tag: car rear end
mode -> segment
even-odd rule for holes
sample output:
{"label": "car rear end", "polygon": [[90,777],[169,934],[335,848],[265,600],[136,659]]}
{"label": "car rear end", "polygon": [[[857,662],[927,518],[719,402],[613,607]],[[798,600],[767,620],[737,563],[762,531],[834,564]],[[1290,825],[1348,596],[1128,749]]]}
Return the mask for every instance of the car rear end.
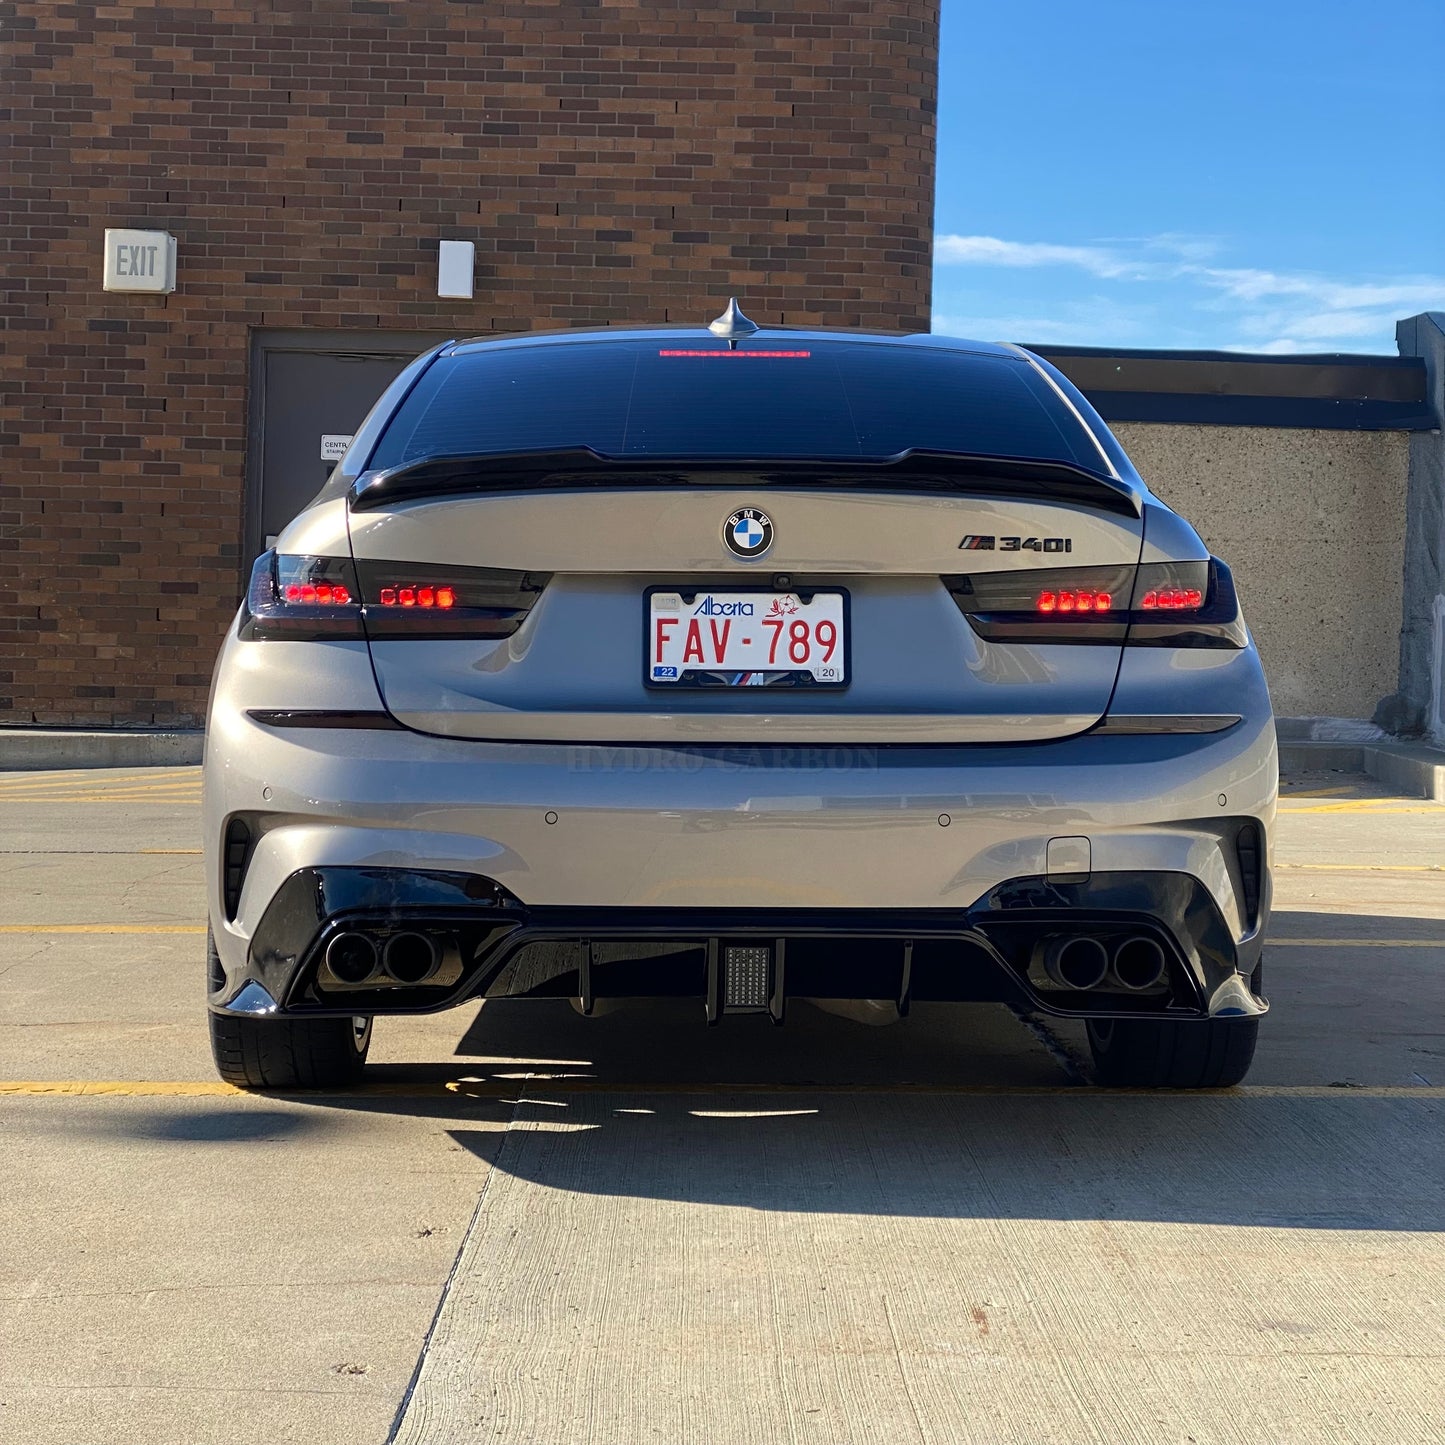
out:
{"label": "car rear end", "polygon": [[[712,1022],[736,1011],[785,1016],[789,998],[986,999],[1097,1022],[1099,1040],[1174,1038],[1161,1082],[1196,1082],[1178,1051],[1262,1014],[1258,969],[1276,781],[1269,701],[1228,572],[1179,518],[1149,495],[1111,435],[1068,383],[1027,352],[936,339],[666,331],[453,344],[418,360],[377,405],[331,484],[262,559],[217,669],[206,762],[215,1017],[273,1026],[444,1008],[469,998],[688,996]],[[1207,1067],[1197,1082],[1228,1082],[1232,1069]]]}

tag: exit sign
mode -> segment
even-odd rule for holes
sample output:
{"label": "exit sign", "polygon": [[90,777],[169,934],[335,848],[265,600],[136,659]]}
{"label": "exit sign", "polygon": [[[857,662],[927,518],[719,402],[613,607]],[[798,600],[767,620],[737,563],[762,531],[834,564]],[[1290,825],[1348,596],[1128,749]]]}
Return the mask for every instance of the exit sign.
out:
{"label": "exit sign", "polygon": [[107,228],[105,232],[104,289],[109,292],[171,293],[176,289],[176,240],[167,232]]}

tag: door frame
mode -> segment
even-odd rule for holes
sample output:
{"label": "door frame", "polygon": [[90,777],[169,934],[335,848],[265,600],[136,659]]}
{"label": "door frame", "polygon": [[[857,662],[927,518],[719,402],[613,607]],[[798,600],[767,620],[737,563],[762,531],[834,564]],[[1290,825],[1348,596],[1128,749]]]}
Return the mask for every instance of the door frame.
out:
{"label": "door frame", "polygon": [[241,554],[238,560],[239,585],[244,593],[252,561],[262,551],[261,512],[266,406],[265,385],[267,356],[274,352],[402,358],[407,360],[438,344],[457,337],[456,332],[329,329],[287,329],[251,327],[248,350],[247,430],[245,452],[245,484],[241,522]]}

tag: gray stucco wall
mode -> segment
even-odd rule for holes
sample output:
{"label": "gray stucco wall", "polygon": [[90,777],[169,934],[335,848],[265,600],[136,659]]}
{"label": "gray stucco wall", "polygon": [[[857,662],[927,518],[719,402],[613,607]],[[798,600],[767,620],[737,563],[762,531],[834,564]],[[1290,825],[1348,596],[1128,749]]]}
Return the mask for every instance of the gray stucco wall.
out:
{"label": "gray stucco wall", "polygon": [[[1401,642],[1400,695],[1388,724],[1423,729],[1437,742],[1445,743],[1445,442],[1439,429],[1412,433],[1410,440],[1410,474],[1404,572],[1405,581],[1404,612]],[[1401,355],[1420,356],[1426,363],[1428,393],[1437,416],[1445,414],[1445,313],[1435,312],[1406,319],[1396,326]]]}
{"label": "gray stucco wall", "polygon": [[1210,548],[1233,568],[1245,615],[1260,648],[1277,716],[1373,717],[1378,702],[1398,687],[1409,433],[1120,423],[1112,427],[1154,493],[1191,521]]}

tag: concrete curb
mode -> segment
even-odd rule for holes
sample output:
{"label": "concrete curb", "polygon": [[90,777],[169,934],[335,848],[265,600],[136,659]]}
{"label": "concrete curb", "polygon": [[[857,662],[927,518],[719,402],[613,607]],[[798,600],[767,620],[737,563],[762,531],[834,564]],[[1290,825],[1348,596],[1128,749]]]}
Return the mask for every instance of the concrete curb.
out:
{"label": "concrete curb", "polygon": [[0,771],[198,765],[202,759],[205,733],[201,730],[169,731],[139,731],[0,728]]}
{"label": "concrete curb", "polygon": [[1445,751],[1421,743],[1393,741],[1367,746],[1364,770],[1371,776],[1403,793],[1413,793],[1436,802],[1445,802]]}
{"label": "concrete curb", "polygon": [[1367,743],[1349,743],[1282,739],[1279,745],[1280,769],[1283,776],[1313,770],[1336,770],[1366,774],[1406,795],[1445,803],[1445,751],[1421,743],[1391,740]]}

